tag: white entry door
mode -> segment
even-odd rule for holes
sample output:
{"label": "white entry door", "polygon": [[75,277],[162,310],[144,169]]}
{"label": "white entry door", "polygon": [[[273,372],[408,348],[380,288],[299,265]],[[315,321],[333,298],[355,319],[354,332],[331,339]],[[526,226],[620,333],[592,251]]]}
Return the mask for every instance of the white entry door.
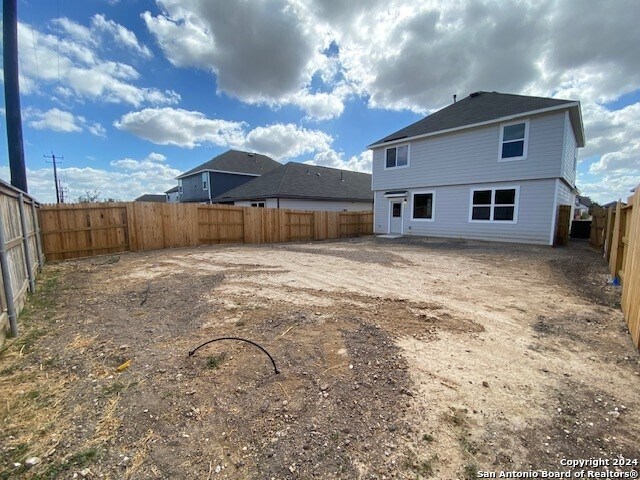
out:
{"label": "white entry door", "polygon": [[389,234],[402,234],[403,221],[403,200],[390,200],[390,223]]}

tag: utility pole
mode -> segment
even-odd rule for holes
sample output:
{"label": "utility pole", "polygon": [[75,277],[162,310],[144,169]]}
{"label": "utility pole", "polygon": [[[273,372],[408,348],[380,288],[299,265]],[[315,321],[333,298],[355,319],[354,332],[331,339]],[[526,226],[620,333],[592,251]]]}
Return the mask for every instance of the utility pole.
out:
{"label": "utility pole", "polygon": [[57,174],[57,162],[63,160],[65,157],[58,157],[57,159],[53,151],[51,156],[44,155],[45,158],[50,158],[53,160],[47,163],[53,163],[54,180],[56,191],[56,197],[57,203],[62,203],[61,198],[60,189],[60,185]]}
{"label": "utility pole", "polygon": [[17,0],[3,0],[3,59],[5,100],[8,148],[11,178],[11,184],[26,193],[28,192],[24,153],[19,88],[18,55],[17,28]]}

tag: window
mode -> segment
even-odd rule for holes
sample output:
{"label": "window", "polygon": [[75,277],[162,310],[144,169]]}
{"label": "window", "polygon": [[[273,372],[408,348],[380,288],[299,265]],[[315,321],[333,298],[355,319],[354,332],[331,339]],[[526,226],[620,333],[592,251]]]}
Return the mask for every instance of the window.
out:
{"label": "window", "polygon": [[512,188],[495,189],[471,189],[471,198],[470,221],[507,222],[516,223],[519,192],[519,187],[510,187]]}
{"label": "window", "polygon": [[412,220],[433,220],[434,204],[434,192],[414,192],[412,195]]}
{"label": "window", "polygon": [[523,159],[527,157],[528,132],[529,128],[529,121],[527,121],[501,125],[500,134],[500,146],[499,161],[505,161]]}
{"label": "window", "polygon": [[207,184],[208,174],[207,172],[203,172],[202,175],[202,182],[203,190],[207,190],[208,188]]}
{"label": "window", "polygon": [[178,180],[179,186],[178,184],[179,190],[179,194],[182,194],[183,192],[182,179],[180,179]]}
{"label": "window", "polygon": [[392,217],[397,218],[401,217],[401,204],[400,202],[396,202],[392,204]]}
{"label": "window", "polygon": [[409,165],[409,145],[403,145],[396,147],[391,147],[386,149],[386,159],[385,168],[390,168],[405,167]]}
{"label": "window", "polygon": [[261,202],[251,202],[251,207],[255,207],[264,208],[265,206],[265,202],[263,201]]}

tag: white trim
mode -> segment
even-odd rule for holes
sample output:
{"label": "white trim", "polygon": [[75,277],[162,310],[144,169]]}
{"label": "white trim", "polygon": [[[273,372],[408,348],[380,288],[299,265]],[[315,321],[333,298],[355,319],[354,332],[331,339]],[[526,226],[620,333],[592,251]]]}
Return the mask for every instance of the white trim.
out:
{"label": "white trim", "polygon": [[558,204],[559,181],[557,178],[555,181],[554,193],[553,208],[551,219],[551,228],[549,240],[549,245],[553,246],[554,242],[555,232]]}
{"label": "white trim", "polygon": [[209,182],[209,176],[207,172],[202,172],[201,175],[201,182],[203,191],[207,191],[210,189],[208,188]]}
{"label": "white trim", "polygon": [[258,177],[262,175],[263,174],[255,174],[238,172],[218,170],[212,169],[203,169],[188,174],[184,174],[180,175],[174,178],[179,179],[180,179],[188,177],[195,175],[199,173],[205,172],[224,173],[229,174],[249,176]]}
{"label": "white trim", "polygon": [[[531,119],[527,118],[523,120],[512,121],[505,123],[500,123],[500,129],[498,151],[498,162],[505,162],[521,160],[526,159],[528,154],[529,129],[530,125],[530,120]],[[523,123],[525,124],[523,151],[523,155],[515,157],[511,157],[503,158],[502,155],[504,128],[508,126],[521,124]],[[506,142],[511,143],[521,140],[517,139],[519,140],[508,141]]]}
{"label": "white trim", "polygon": [[498,118],[476,123],[440,130],[433,132],[413,136],[391,141],[368,145],[367,149],[372,149],[385,146],[391,146],[400,143],[406,143],[418,139],[472,128],[498,123],[542,113],[565,109],[569,109],[572,107],[578,107],[581,119],[580,102],[572,102],[547,108],[519,113]]}
{"label": "white trim", "polygon": [[[505,224],[509,225],[518,223],[519,197],[520,185],[503,185],[498,186],[474,186],[470,188],[468,223],[493,224]],[[514,216],[512,221],[504,220],[493,220],[494,213],[495,206],[511,206],[511,204],[504,204],[495,205],[495,194],[496,190],[509,190],[514,188],[515,192],[514,205]],[[472,219],[473,207],[473,195],[474,191],[484,191],[489,189],[491,192],[491,204],[487,205],[482,205],[490,207],[490,219],[486,220]]]}
{"label": "white trim", "polygon": [[[435,222],[435,216],[436,194],[435,190],[417,190],[411,192],[411,206],[410,217],[411,221],[424,222]],[[432,201],[431,218],[414,218],[414,200],[416,194],[432,194]]]}
{"label": "white trim", "polygon": [[401,166],[387,167],[387,151],[392,148],[396,148],[396,166],[397,164],[397,149],[405,145],[405,143],[395,145],[391,147],[385,148],[384,154],[383,161],[384,170],[394,170],[398,169],[407,168],[410,166],[410,157],[411,151],[410,144],[406,142],[407,150],[407,164]]}
{"label": "white trim", "polygon": [[[391,234],[391,227],[392,209],[393,203],[398,202],[397,198],[389,198],[388,225],[387,234]],[[401,205],[401,216],[400,214],[401,222],[401,229],[400,234],[403,235],[404,233],[404,209],[405,201],[398,201]],[[396,233],[398,232],[393,232]]]}

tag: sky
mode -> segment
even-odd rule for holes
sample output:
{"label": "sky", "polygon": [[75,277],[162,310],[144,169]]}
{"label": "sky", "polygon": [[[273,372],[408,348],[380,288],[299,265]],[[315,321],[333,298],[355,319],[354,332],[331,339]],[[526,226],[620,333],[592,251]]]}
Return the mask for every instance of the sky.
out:
{"label": "sky", "polygon": [[[266,154],[281,162],[296,161],[362,171],[371,171],[369,144],[451,103],[454,93],[461,99],[479,90],[580,100],[587,144],[579,153],[577,186],[582,193],[601,203],[627,197],[640,180],[640,3],[636,0],[591,1],[587,0],[460,0],[456,2],[392,0],[18,0],[18,33],[24,144],[30,194],[45,204],[56,200],[50,155],[61,158],[58,171],[67,201],[89,192],[120,200],[130,200],[144,193],[161,193],[178,184],[174,177],[231,148]],[[0,178],[10,180],[3,96]]]}

